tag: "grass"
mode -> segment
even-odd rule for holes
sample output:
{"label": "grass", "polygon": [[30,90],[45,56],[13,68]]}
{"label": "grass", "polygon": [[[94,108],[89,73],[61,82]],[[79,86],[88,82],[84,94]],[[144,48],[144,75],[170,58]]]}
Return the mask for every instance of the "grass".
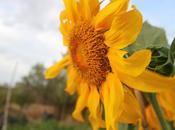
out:
{"label": "grass", "polygon": [[36,123],[35,121],[35,123],[21,124],[9,124],[8,129],[9,130],[91,130],[89,126],[86,124],[72,124],[58,123],[57,121],[53,120],[48,120],[50,121],[45,121]]}

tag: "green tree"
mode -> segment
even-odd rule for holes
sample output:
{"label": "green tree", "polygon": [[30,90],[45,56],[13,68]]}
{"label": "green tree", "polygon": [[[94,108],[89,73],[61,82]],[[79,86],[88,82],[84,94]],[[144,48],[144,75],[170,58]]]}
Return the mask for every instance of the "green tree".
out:
{"label": "green tree", "polygon": [[7,89],[7,85],[5,83],[4,85],[0,85],[0,108],[2,108],[2,105],[3,107],[6,101],[6,97]]}

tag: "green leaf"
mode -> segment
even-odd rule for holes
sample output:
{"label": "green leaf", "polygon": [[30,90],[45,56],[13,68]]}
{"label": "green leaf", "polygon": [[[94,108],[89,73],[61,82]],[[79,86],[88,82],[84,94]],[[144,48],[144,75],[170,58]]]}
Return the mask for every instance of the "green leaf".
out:
{"label": "green leaf", "polygon": [[136,51],[137,50],[143,49],[146,48],[155,48],[168,47],[168,43],[164,29],[157,27],[153,26],[146,21],[143,25],[142,30],[136,41],[128,47],[125,49],[129,52],[132,53]]}
{"label": "green leaf", "polygon": [[170,60],[172,64],[174,64],[175,54],[175,37],[171,45],[169,53],[169,60]]}
{"label": "green leaf", "polygon": [[161,48],[154,48],[150,49],[152,50],[152,59],[150,64],[148,68],[151,70],[155,71],[159,73],[167,76],[171,76],[175,75],[174,63],[175,57],[175,40],[173,40],[173,41],[170,48],[163,47]]}

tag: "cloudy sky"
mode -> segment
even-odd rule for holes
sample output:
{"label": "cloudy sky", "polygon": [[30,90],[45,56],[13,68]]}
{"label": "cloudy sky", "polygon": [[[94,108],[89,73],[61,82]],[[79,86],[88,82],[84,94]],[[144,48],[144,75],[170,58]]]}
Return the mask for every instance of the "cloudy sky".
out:
{"label": "cloudy sky", "polygon": [[[64,8],[62,0],[0,0],[0,83],[9,82],[12,72],[16,62],[18,62],[18,67],[16,76],[16,80],[19,80],[21,76],[27,74],[33,64],[42,63],[46,66],[50,65],[55,61],[59,60],[65,52],[66,48],[62,44],[62,38],[60,32],[58,31],[59,25],[59,15],[60,11]],[[175,0],[132,0],[131,2],[136,5],[138,9],[143,13],[144,19],[149,21],[151,24],[159,26],[165,28],[169,41],[171,41],[175,35],[175,23],[174,25],[175,17],[175,8],[174,10]]]}

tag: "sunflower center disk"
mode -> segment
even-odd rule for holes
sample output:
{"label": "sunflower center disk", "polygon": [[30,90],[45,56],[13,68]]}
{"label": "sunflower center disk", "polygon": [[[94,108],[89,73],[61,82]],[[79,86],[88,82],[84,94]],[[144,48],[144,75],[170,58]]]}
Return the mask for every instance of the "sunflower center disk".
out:
{"label": "sunflower center disk", "polygon": [[80,22],[79,24],[75,25],[73,29],[72,30],[70,40],[70,47],[69,47],[72,59],[74,66],[77,70],[81,77],[90,84],[93,85],[100,86],[105,79],[106,79],[106,75],[111,71],[111,69],[109,61],[107,57],[107,54],[109,47],[106,46],[104,42],[104,36],[102,32],[95,31],[94,27],[86,22]]}

